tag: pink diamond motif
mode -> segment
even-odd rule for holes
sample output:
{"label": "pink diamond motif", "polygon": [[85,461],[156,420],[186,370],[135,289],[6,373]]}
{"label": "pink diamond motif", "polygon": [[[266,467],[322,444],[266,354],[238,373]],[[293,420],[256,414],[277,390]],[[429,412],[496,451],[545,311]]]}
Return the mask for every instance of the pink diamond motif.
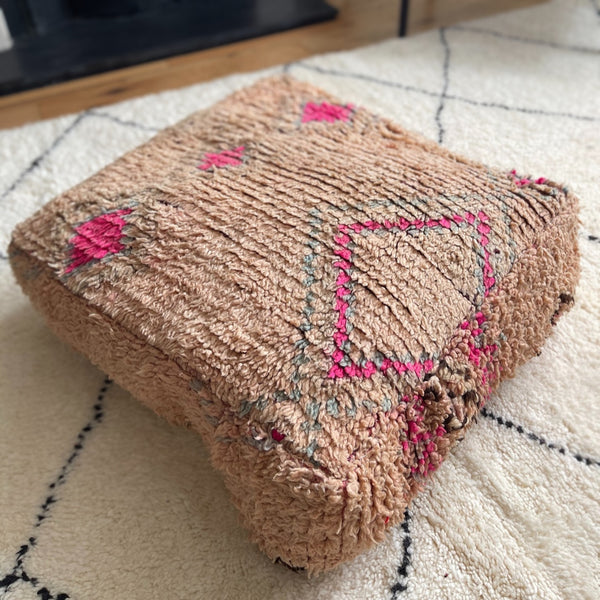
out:
{"label": "pink diamond motif", "polygon": [[[338,234],[334,239],[337,246],[333,253],[338,257],[333,266],[337,269],[335,309],[336,318],[333,339],[335,349],[331,355],[332,363],[327,376],[332,379],[347,378],[369,378],[377,372],[395,371],[400,374],[412,372],[419,378],[434,369],[434,363],[431,358],[410,362],[403,362],[385,357],[380,364],[370,361],[360,365],[352,361],[347,352],[349,341],[348,312],[352,292],[348,285],[352,280],[353,256],[350,244],[352,234],[357,234],[365,230],[373,231],[394,229],[402,231],[430,228],[440,231],[451,230],[452,224],[470,227],[477,238],[482,251],[484,262],[482,273],[482,284],[486,298],[496,282],[488,249],[490,228],[488,224],[489,218],[482,210],[476,215],[469,212],[425,221],[420,219],[409,220],[402,218],[395,222],[388,221],[378,222],[369,220],[361,223],[343,224],[338,225]],[[476,341],[477,336],[482,333],[482,326],[488,319],[482,312],[477,312],[472,319],[463,321],[460,325],[461,329],[468,330],[471,338],[469,345],[469,361],[478,366],[482,356],[490,357],[498,347],[494,344],[479,347]],[[484,383],[488,383],[488,371],[484,369]]]}
{"label": "pink diamond motif", "polygon": [[221,168],[229,166],[237,166],[242,164],[242,159],[245,148],[244,145],[236,148],[228,150],[224,150],[218,153],[205,153],[204,158],[204,162],[197,166],[201,170],[208,170],[212,168]]}
{"label": "pink diamond motif", "polygon": [[339,105],[331,104],[327,102],[323,102],[319,104],[313,102],[309,102],[305,105],[302,117],[302,123],[306,123],[312,121],[323,121],[331,123],[338,121],[349,121],[353,109],[353,105]]}
{"label": "pink diamond motif", "polygon": [[94,217],[75,228],[76,234],[68,241],[71,246],[70,257],[70,263],[64,273],[70,273],[75,269],[94,260],[98,260],[110,254],[116,254],[126,247],[121,242],[123,235],[122,230],[126,223],[122,216],[131,213],[133,209],[121,209]]}

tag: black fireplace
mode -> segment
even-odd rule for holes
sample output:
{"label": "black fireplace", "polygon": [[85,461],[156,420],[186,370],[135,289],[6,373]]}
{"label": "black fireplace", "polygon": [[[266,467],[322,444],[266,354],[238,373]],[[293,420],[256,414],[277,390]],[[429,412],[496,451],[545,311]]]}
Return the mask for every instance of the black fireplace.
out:
{"label": "black fireplace", "polygon": [[336,10],[323,0],[0,0],[0,4],[13,41],[12,48],[0,52],[0,94],[6,94],[104,71],[267,34],[330,19],[336,15]]}

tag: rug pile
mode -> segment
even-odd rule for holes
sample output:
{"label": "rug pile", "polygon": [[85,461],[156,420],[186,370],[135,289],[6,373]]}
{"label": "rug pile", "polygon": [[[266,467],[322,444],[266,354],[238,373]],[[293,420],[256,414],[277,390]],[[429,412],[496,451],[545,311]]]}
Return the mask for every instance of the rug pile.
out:
{"label": "rug pile", "polygon": [[[558,0],[535,7],[344,53],[331,54],[256,73],[240,75],[0,132],[0,571],[0,599],[200,598],[389,599],[536,598],[597,598],[600,587],[600,285],[600,212],[597,208],[600,152],[600,13],[590,0]],[[366,107],[469,157],[527,177],[549,176],[568,185],[581,199],[582,274],[574,308],[562,318],[541,354],[500,387],[462,443],[434,475],[401,523],[380,546],[331,572],[311,579],[270,562],[249,540],[198,436],[167,425],[51,334],[17,287],[5,256],[12,227],[43,204],[173,122],[266,75],[283,71]]]}

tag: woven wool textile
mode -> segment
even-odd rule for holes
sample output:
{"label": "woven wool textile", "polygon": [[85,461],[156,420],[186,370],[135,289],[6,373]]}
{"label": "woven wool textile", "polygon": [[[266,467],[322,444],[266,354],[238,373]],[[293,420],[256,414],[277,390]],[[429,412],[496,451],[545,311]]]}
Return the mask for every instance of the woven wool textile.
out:
{"label": "woven wool textile", "polygon": [[[293,77],[310,81],[335,95],[301,99],[299,108],[283,112],[289,127],[332,142],[321,151],[324,165],[332,162],[341,131],[387,132],[389,142],[404,147],[406,140],[398,127],[381,127],[390,119],[440,142],[452,151],[500,167],[481,175],[469,161],[452,164],[477,189],[492,175],[502,197],[522,199],[534,212],[520,211],[525,223],[509,238],[505,213],[479,215],[475,188],[460,211],[417,212],[424,205],[410,202],[410,215],[376,202],[388,199],[383,193],[342,220],[332,202],[294,228],[264,230],[266,218],[246,219],[246,229],[223,222],[245,236],[243,246],[260,243],[266,234],[290,250],[281,254],[273,243],[264,261],[293,261],[296,230],[303,233],[299,270],[287,279],[254,277],[251,282],[273,294],[275,306],[263,313],[264,328],[277,319],[298,328],[321,317],[324,326],[307,329],[309,364],[324,373],[323,386],[337,386],[341,397],[318,411],[299,399],[304,425],[298,432],[268,418],[242,389],[220,397],[240,401],[241,422],[274,424],[270,431],[235,430],[247,435],[243,447],[253,456],[278,456],[284,447],[309,454],[307,465],[315,473],[343,458],[354,467],[379,452],[370,432],[369,405],[356,406],[356,445],[342,444],[338,455],[323,453],[336,410],[347,408],[342,391],[357,388],[373,403],[386,401],[367,385],[389,380],[422,386],[439,341],[461,329],[485,367],[485,348],[499,343],[475,331],[495,325],[485,305],[511,274],[510,253],[490,253],[488,270],[485,251],[514,242],[516,256],[537,226],[535,214],[552,221],[570,206],[560,181],[581,198],[582,275],[572,310],[560,318],[542,352],[494,392],[463,441],[435,471],[411,473],[420,458],[436,467],[439,452],[424,439],[409,439],[407,478],[426,483],[408,511],[385,501],[375,507],[376,486],[356,494],[365,546],[382,531],[385,539],[370,551],[324,575],[310,579],[273,564],[250,543],[197,435],[159,421],[47,332],[6,271],[3,311],[2,442],[2,471],[11,484],[3,489],[0,582],[7,597],[104,597],[160,594],[261,597],[275,593],[285,597],[594,597],[597,581],[597,458],[594,386],[598,371],[597,267],[593,167],[598,135],[594,89],[595,61],[590,4],[555,4],[447,30],[350,53],[314,59],[288,68]],[[151,132],[254,81],[259,75],[227,80],[4,133],[3,236],[38,207],[148,137]],[[124,196],[98,214],[82,201],[68,228],[54,227],[61,286],[83,297],[108,285],[132,285],[143,270],[133,268],[115,282],[119,264],[160,270],[146,259],[172,247],[152,228],[141,235],[150,198],[164,199],[191,180],[251,184],[261,160],[293,173],[314,162],[305,148],[290,161],[295,146],[274,141],[265,151],[265,136],[248,135],[242,141],[223,139],[223,130],[195,154],[189,171],[182,160],[143,197]],[[378,335],[380,305],[364,290],[377,290],[379,299],[387,286],[405,287],[404,301],[439,299],[449,313],[443,322],[420,319],[414,309],[406,325],[424,330],[410,338],[392,330]],[[439,255],[445,275],[455,274],[452,250],[460,252],[472,274],[451,287],[439,272],[428,281],[404,282],[399,272],[388,282],[370,264],[391,264],[402,255],[425,261]],[[393,170],[385,171],[387,155],[369,142],[342,157],[362,156],[362,160],[338,166],[340,175],[368,195],[365,182],[391,185]],[[557,304],[531,328],[549,327],[562,294],[523,287],[538,301],[531,314],[545,315],[544,292]],[[283,359],[262,360],[263,387],[290,392],[273,378]],[[467,300],[484,310],[462,329],[462,318],[445,330]],[[428,207],[456,201],[456,194],[425,193]],[[469,85],[483,67],[494,72],[494,86]],[[300,302],[293,316],[278,311],[278,296]],[[286,180],[272,192],[291,196],[305,184]],[[206,375],[191,384],[189,393],[206,401]],[[264,497],[281,498],[285,478],[264,487]],[[518,85],[502,77],[518,55]],[[545,274],[535,272],[544,282],[568,276],[568,268]],[[305,282],[313,268],[315,290],[309,307]],[[209,430],[210,406],[199,404],[198,413]],[[350,260],[349,281],[337,281],[345,267],[333,263]],[[439,182],[417,177],[415,183],[433,191]],[[220,303],[245,312],[253,301]],[[549,243],[572,239],[566,226]],[[192,313],[182,330],[203,326]],[[422,433],[416,408],[412,420],[415,437]],[[264,347],[265,338],[235,341]],[[553,255],[547,243],[539,245],[540,256]],[[145,331],[156,331],[156,321],[148,317]],[[365,506],[373,505],[373,520],[365,519]],[[566,88],[556,66],[571,77]],[[280,222],[299,217],[290,208]],[[223,243],[227,249],[241,240],[229,237]],[[336,327],[343,316],[353,329]],[[175,208],[159,202],[158,214]],[[311,249],[312,229],[321,246]],[[404,427],[402,417],[391,424],[399,431]],[[284,533],[294,541],[294,522]],[[401,340],[421,345],[402,349]],[[279,395],[278,409],[291,402]],[[160,369],[151,372],[161,386]],[[30,276],[44,279],[43,268]],[[314,498],[313,512],[324,504]]]}
{"label": "woven wool textile", "polygon": [[388,121],[287,76],[266,79],[175,125],[54,201],[16,228],[9,252],[16,278],[54,330],[155,411],[202,434],[253,536],[271,558],[314,571],[329,569],[383,539],[385,529],[401,521],[410,500],[467,428],[501,378],[510,377],[518,365],[538,353],[561,313],[571,305],[579,271],[577,201],[567,190],[543,177],[533,180],[470,163],[413,136]]}

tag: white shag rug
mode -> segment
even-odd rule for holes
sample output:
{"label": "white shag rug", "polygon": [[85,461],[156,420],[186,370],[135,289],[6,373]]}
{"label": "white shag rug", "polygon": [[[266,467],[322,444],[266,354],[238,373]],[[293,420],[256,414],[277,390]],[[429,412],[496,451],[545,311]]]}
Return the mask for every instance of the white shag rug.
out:
{"label": "white shag rug", "polygon": [[600,240],[600,16],[593,0],[558,0],[539,6],[403,40],[395,39],[360,50],[312,58],[286,67],[293,76],[315,83],[345,100],[362,104],[471,158],[524,174],[549,177],[566,182],[581,198],[582,276],[574,309],[562,319],[541,355],[520,369],[516,378],[502,385],[472,429],[414,503],[407,521],[393,530],[386,541],[368,553],[330,573],[311,579],[271,562],[250,543],[198,436],[165,424],[51,334],[14,283],[5,254],[11,228],[38,207],[169,124],[276,69],[221,80],[0,132],[0,571],[0,598],[8,600],[58,599],[318,599],[600,599]]}

